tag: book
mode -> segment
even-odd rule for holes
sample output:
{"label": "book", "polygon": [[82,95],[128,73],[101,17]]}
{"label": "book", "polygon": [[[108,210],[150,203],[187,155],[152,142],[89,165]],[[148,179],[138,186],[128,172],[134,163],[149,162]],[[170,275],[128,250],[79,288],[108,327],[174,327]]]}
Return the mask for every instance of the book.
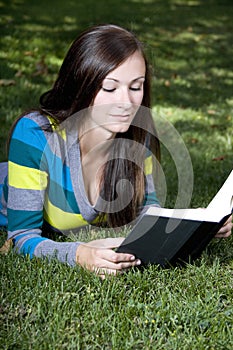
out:
{"label": "book", "polygon": [[142,265],[155,264],[165,267],[179,264],[190,263],[200,256],[203,251],[218,231],[232,214],[233,200],[233,172],[232,170],[226,181],[206,208],[190,209],[172,209],[157,207],[150,207],[142,216],[122,243],[117,249],[116,252],[131,253],[141,260]]}

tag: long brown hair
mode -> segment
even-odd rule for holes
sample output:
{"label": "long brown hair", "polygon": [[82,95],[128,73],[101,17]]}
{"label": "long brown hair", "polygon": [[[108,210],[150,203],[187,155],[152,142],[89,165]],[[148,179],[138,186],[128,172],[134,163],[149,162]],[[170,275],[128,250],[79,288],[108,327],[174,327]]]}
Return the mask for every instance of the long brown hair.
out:
{"label": "long brown hair", "polygon": [[50,114],[60,122],[63,121],[73,114],[90,106],[101,87],[103,81],[106,76],[120,65],[136,51],[140,52],[145,61],[146,67],[146,74],[144,86],[144,95],[142,105],[150,108],[150,77],[148,64],[143,50],[143,46],[133,34],[125,29],[114,25],[99,25],[88,29],[81,34],[72,44],[65,58],[61,67],[57,78],[52,89],[42,95],[40,99],[41,108],[45,113]]}
{"label": "long brown hair", "polygon": [[[106,76],[120,65],[128,58],[137,51],[140,52],[145,61],[146,71],[144,86],[144,94],[142,102],[143,106],[150,108],[150,73],[148,63],[143,50],[143,46],[140,42],[131,32],[116,25],[107,24],[92,27],[81,34],[72,44],[65,58],[61,67],[57,78],[52,89],[43,94],[40,98],[40,110],[43,114],[52,116],[58,124],[60,124],[75,113],[76,113],[91,106],[97,94],[101,88],[102,82]],[[132,140],[143,145],[147,142],[147,147],[151,149],[152,153],[159,157],[159,142],[155,136],[155,132],[151,116],[149,115],[144,121],[149,125],[144,128],[142,128],[131,125],[126,133],[116,134],[116,141],[111,151],[111,159],[107,162],[103,171],[101,197],[103,197],[106,203],[111,203],[117,197],[116,186],[120,179],[128,179],[133,186],[133,197],[129,204],[124,208],[119,211],[113,212],[107,208],[104,210],[107,218],[107,223],[111,226],[119,226],[131,222],[137,215],[139,207],[142,203],[145,191],[145,178],[142,170],[145,155],[141,154],[141,164],[137,164],[127,159],[127,140]],[[121,157],[117,156],[117,147],[123,148],[123,155],[121,151]],[[148,131],[148,127],[152,131],[150,137]],[[136,117],[140,118],[140,112],[138,112]]]}

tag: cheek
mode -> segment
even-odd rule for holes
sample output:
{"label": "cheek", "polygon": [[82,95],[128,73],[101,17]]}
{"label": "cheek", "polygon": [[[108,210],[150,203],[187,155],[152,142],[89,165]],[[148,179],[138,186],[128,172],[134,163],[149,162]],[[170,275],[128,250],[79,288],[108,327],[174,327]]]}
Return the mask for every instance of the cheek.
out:
{"label": "cheek", "polygon": [[140,93],[136,94],[133,99],[133,102],[137,105],[141,105],[143,98],[144,94],[143,91],[140,91]]}
{"label": "cheek", "polygon": [[109,103],[110,103],[110,99],[108,95],[107,97],[106,94],[100,90],[96,96],[93,103],[93,106],[99,105],[103,105]]}

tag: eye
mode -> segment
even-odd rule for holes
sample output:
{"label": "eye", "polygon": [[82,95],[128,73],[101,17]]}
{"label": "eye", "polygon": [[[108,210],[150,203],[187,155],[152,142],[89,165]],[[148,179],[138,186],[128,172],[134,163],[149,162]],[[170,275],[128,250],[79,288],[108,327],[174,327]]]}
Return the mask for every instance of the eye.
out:
{"label": "eye", "polygon": [[103,87],[102,86],[102,90],[106,92],[110,92],[109,93],[114,91],[117,89],[115,88],[108,89]]}
{"label": "eye", "polygon": [[141,89],[141,87],[130,87],[130,90],[135,91],[140,91]]}
{"label": "eye", "polygon": [[141,91],[143,88],[143,82],[138,82],[136,83],[137,82],[134,83],[128,88],[132,91]]}

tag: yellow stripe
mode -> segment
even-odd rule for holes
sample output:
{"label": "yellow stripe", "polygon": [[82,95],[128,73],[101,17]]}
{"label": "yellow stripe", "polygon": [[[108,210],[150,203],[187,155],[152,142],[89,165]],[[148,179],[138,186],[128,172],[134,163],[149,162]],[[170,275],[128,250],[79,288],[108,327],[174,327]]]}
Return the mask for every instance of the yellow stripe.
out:
{"label": "yellow stripe", "polygon": [[36,169],[23,166],[17,164],[9,161],[8,163],[9,177],[9,185],[16,188],[25,189],[39,190],[43,190],[46,188],[47,184],[47,173],[43,171]]}
{"label": "yellow stripe", "polygon": [[66,140],[66,133],[65,129],[60,129],[58,124],[57,123],[55,119],[50,116],[47,116],[48,119],[52,128],[52,130],[57,132],[61,137],[65,142]]}
{"label": "yellow stripe", "polygon": [[52,226],[60,230],[64,230],[73,229],[81,226],[88,225],[88,222],[84,220],[81,214],[69,213],[62,210],[53,205],[47,198],[46,201],[44,215],[44,219]]}
{"label": "yellow stripe", "polygon": [[152,174],[153,164],[152,160],[152,156],[149,156],[149,157],[145,159],[144,164],[144,169],[145,175],[149,175]]}

